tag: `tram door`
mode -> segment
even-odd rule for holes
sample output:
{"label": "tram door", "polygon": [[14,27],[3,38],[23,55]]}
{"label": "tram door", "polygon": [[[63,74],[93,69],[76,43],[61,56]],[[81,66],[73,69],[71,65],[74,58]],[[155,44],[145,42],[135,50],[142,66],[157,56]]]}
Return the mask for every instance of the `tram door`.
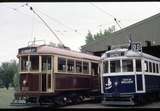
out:
{"label": "tram door", "polygon": [[42,91],[44,92],[48,91],[47,92],[51,90],[51,74],[42,74]]}
{"label": "tram door", "polygon": [[52,74],[51,69],[51,56],[42,56],[42,74],[41,78],[42,80],[41,84],[42,88],[42,91],[45,92],[51,91],[51,72]]}
{"label": "tram door", "polygon": [[46,74],[42,74],[42,91],[46,91],[47,87],[46,89]]}

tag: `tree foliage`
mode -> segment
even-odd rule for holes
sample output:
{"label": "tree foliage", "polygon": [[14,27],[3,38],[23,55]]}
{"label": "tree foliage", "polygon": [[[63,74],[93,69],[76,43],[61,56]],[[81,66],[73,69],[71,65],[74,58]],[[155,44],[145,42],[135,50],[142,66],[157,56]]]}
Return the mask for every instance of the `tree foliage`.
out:
{"label": "tree foliage", "polygon": [[[15,85],[14,80],[15,76],[19,75],[18,74],[18,65],[14,59],[13,61],[7,62],[3,62],[0,67],[0,76],[1,86],[3,86],[7,88],[8,90],[9,86],[15,86],[16,84]],[[15,80],[16,81],[18,81],[18,77],[17,80]]]}
{"label": "tree foliage", "polygon": [[85,42],[88,43],[92,42],[93,41],[94,41],[93,37],[90,31],[88,31],[88,34],[87,34]]}
{"label": "tree foliage", "polygon": [[88,31],[88,33],[86,37],[86,41],[85,39],[86,44],[89,44],[93,42],[94,41],[96,41],[103,38],[109,37],[115,30],[115,26],[113,26],[109,27],[109,28],[104,30],[104,31],[103,33],[101,29],[98,33],[97,33],[93,35],[92,35],[90,31]]}

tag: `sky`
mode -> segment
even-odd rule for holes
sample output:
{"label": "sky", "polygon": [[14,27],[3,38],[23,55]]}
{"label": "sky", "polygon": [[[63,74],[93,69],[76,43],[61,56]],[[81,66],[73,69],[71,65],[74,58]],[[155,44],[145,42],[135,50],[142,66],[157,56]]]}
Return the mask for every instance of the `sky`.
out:
{"label": "sky", "polygon": [[[50,3],[44,2],[37,2],[33,3],[28,1],[29,6],[32,6],[36,13],[41,16],[57,35],[60,38],[64,45],[69,47],[73,50],[79,51],[81,46],[85,44],[85,37],[89,30],[93,34],[95,34],[101,30],[103,31],[114,25],[116,29],[116,31],[120,29],[114,20],[114,16],[118,20],[121,27],[124,28],[135,23],[154,15],[160,13],[160,2],[48,2]],[[29,41],[33,41],[35,37],[37,41],[38,40],[45,40],[46,43],[50,43],[50,42],[58,44],[59,43],[55,36],[51,33],[41,20],[27,7],[25,2],[5,3],[0,3],[0,16],[1,14],[0,23],[0,63],[9,61],[13,59],[17,60],[16,56],[19,48],[27,46]]]}

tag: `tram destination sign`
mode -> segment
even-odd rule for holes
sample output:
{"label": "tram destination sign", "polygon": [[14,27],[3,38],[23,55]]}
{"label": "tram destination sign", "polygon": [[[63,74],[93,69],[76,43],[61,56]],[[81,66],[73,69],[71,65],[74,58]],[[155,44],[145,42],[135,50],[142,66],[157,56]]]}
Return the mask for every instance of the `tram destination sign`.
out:
{"label": "tram destination sign", "polygon": [[37,49],[36,47],[27,47],[19,49],[18,53],[21,54],[34,53],[36,53]]}

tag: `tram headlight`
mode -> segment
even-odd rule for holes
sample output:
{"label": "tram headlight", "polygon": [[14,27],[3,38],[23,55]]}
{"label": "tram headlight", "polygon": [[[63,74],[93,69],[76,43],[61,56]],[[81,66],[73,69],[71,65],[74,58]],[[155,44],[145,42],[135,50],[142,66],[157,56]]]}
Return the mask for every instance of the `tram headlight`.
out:
{"label": "tram headlight", "polygon": [[116,80],[114,83],[114,84],[117,88],[118,83]]}
{"label": "tram headlight", "polygon": [[27,81],[25,80],[23,80],[23,85],[26,85]]}

